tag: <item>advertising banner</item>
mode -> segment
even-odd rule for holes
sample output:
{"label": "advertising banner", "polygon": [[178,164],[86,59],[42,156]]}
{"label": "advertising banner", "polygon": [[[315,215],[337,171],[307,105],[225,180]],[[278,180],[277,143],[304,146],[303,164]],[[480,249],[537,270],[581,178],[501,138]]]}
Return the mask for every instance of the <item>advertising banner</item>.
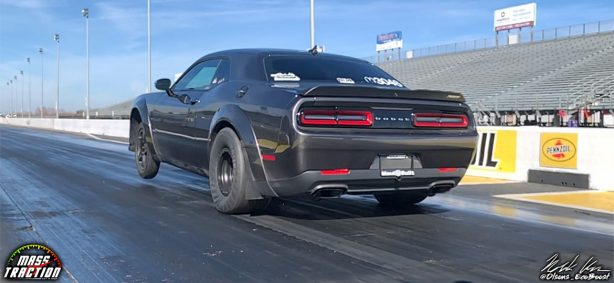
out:
{"label": "advertising banner", "polygon": [[578,146],[577,141],[577,133],[541,133],[540,140],[540,166],[545,167],[569,169],[577,169],[577,150]]}
{"label": "advertising banner", "polygon": [[402,32],[400,31],[394,31],[396,32],[392,32],[378,35],[376,39],[376,51],[380,51],[393,49],[402,48],[403,47]]}
{"label": "advertising banner", "polygon": [[479,130],[479,134],[477,146],[475,154],[471,162],[470,169],[486,170],[507,173],[515,173],[516,169],[516,154],[517,132],[514,130]]}
{"label": "advertising banner", "polygon": [[536,25],[536,2],[528,4],[517,6],[496,10],[494,13],[494,30],[497,31],[513,29]]}

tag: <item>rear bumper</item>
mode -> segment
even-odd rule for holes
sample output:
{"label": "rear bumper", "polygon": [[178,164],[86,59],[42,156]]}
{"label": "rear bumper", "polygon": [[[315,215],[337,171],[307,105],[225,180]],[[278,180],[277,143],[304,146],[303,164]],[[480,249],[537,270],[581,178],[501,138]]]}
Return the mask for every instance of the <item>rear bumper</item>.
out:
{"label": "rear bumper", "polygon": [[349,194],[367,194],[402,191],[409,190],[427,190],[441,188],[443,192],[457,185],[466,172],[466,168],[459,168],[453,172],[441,172],[437,169],[415,169],[415,175],[398,178],[394,177],[384,177],[380,176],[380,170],[378,169],[354,170],[350,170],[349,174],[345,175],[323,175],[318,171],[306,171],[294,177],[282,180],[268,181],[271,186],[279,196],[287,196],[308,193],[315,194],[319,189],[330,188],[342,189]]}
{"label": "rear bumper", "polygon": [[[464,105],[458,103],[409,100],[358,99],[321,98],[323,99],[296,102],[290,118],[282,122],[277,136],[256,134],[266,179],[274,191],[281,196],[309,192],[322,185],[340,185],[347,187],[346,192],[355,194],[412,189],[428,189],[441,182],[456,185],[464,174],[471,161],[477,143],[477,133],[472,120],[468,128],[456,129],[375,128],[366,129],[345,127],[306,127],[298,125],[297,114],[304,105],[311,107],[331,105],[348,107],[354,105],[375,109],[440,109],[452,112],[465,113],[471,121],[470,110]],[[415,157],[419,162],[411,166],[416,175],[399,178],[380,176],[379,157],[392,155],[403,155]],[[320,170],[349,169],[349,175],[321,175]],[[440,172],[437,168],[458,168],[453,172]]]}

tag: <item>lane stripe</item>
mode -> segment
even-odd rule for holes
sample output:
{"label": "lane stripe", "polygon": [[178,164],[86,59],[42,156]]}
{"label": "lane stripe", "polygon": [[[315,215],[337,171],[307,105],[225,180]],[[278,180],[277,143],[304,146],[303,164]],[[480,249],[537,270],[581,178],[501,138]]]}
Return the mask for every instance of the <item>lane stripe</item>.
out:
{"label": "lane stripe", "polygon": [[128,144],[130,143],[116,140],[101,138],[96,136],[92,134],[86,133],[86,135],[96,140],[108,142],[111,142],[121,144]]}
{"label": "lane stripe", "polygon": [[571,208],[581,210],[589,211],[614,215],[614,211],[592,207],[591,208],[591,204],[587,201],[586,205],[576,204],[571,204],[555,200],[557,199],[545,200],[535,199],[530,197],[551,196],[553,197],[558,196],[566,196],[576,194],[597,194],[610,193],[612,192],[596,191],[572,191],[568,192],[553,192],[537,193],[515,194],[509,194],[495,195],[494,197],[505,199],[535,203],[555,206]]}

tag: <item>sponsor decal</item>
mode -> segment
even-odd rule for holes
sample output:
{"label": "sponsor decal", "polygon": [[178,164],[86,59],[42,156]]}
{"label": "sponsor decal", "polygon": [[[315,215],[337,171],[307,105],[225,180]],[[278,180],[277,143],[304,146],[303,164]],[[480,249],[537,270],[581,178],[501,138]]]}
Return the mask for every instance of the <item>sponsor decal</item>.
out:
{"label": "sponsor decal", "polygon": [[61,274],[62,268],[62,264],[59,258],[55,252],[46,246],[38,244],[26,244],[16,249],[7,259],[3,278],[14,280],[57,280]]}
{"label": "sponsor decal", "polygon": [[415,175],[415,171],[413,170],[407,170],[397,169],[395,170],[381,170],[381,176],[384,177],[388,177],[392,176],[396,177],[407,176],[413,176]]}
{"label": "sponsor decal", "polygon": [[540,271],[539,279],[545,281],[609,281],[611,274],[611,268],[601,265],[596,257],[592,256],[584,256],[580,254],[577,254],[569,256],[561,256],[560,253],[556,252],[546,259],[545,264]]}
{"label": "sponsor decal", "polygon": [[486,131],[481,131],[479,130],[477,143],[475,152],[469,168],[473,169],[511,173],[515,173],[516,157],[516,131],[510,130]]}
{"label": "sponsor decal", "polygon": [[404,87],[401,83],[394,79],[389,79],[377,77],[369,77],[365,76],[364,79],[365,82],[375,84],[381,85],[392,86],[400,87],[400,88]]}
{"label": "sponsor decal", "polygon": [[300,81],[300,78],[293,73],[289,72],[290,73],[277,73],[269,75],[273,78],[274,81]]}
{"label": "sponsor decal", "polygon": [[577,167],[577,134],[573,133],[542,133],[540,139],[540,166],[545,167],[576,169]]}
{"label": "sponsor decal", "polygon": [[350,78],[337,78],[337,81],[342,84],[355,84],[355,82]]}

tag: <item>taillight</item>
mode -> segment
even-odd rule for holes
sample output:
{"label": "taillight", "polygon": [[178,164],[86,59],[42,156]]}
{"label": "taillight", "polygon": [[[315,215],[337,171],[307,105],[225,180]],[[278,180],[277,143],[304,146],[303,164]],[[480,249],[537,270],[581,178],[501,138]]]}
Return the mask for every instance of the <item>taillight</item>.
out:
{"label": "taillight", "polygon": [[338,169],[324,170],[320,170],[321,175],[346,175],[350,174],[350,171],[351,170],[343,168],[345,169]]}
{"label": "taillight", "polygon": [[302,110],[299,115],[300,124],[306,126],[345,126],[368,127],[373,126],[373,113],[369,111],[345,110]]}
{"label": "taillight", "polygon": [[413,118],[414,127],[420,127],[443,128],[467,128],[469,123],[468,119],[466,115],[458,114],[427,113],[414,113],[414,120]]}

